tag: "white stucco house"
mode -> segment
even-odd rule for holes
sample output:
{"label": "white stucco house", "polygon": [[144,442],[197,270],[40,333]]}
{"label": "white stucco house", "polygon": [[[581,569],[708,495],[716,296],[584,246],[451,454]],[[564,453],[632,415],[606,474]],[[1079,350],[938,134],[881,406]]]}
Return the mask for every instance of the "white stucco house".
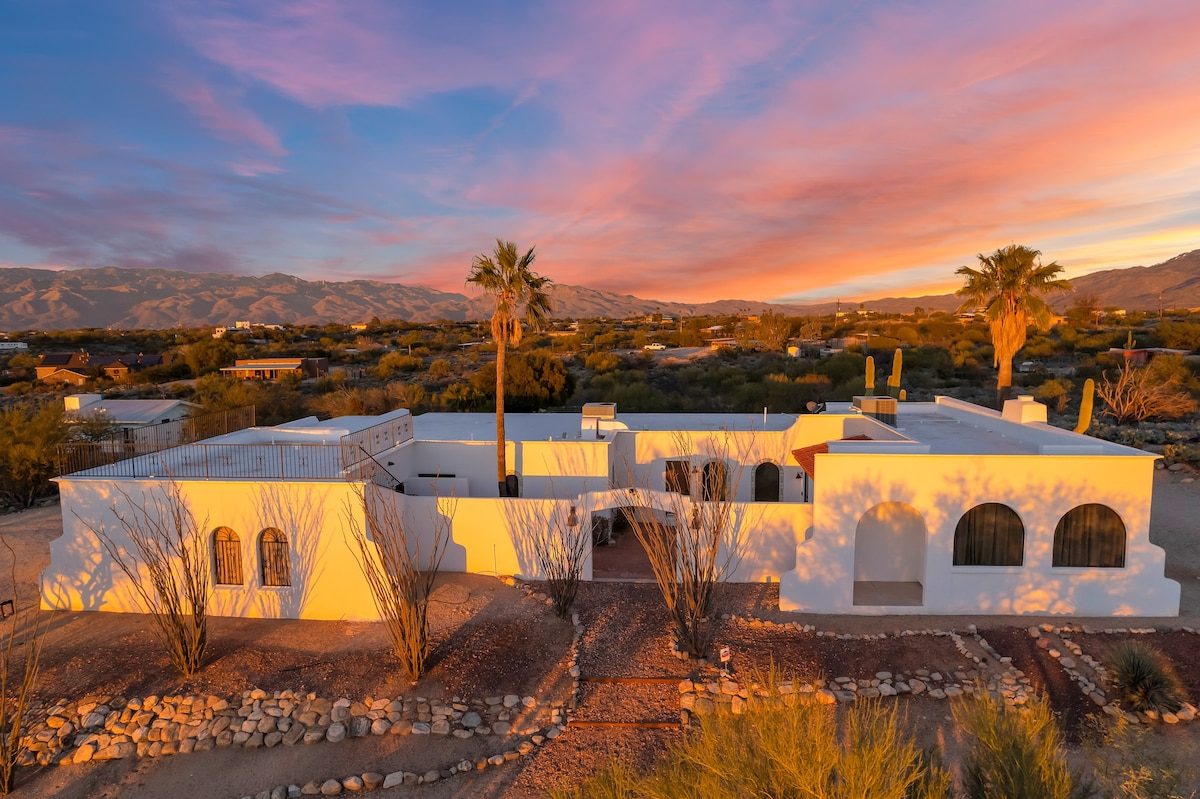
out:
{"label": "white stucco house", "polygon": [[[426,543],[435,519],[449,522],[452,534],[442,570],[539,577],[523,527],[532,518],[568,518],[580,525],[634,506],[658,514],[725,501],[732,512],[733,581],[777,581],[783,610],[826,613],[1038,614],[1172,616],[1178,614],[1180,585],[1164,577],[1164,551],[1148,540],[1155,455],[1048,426],[1044,407],[1027,397],[1009,401],[1001,413],[945,397],[923,404],[867,397],[814,414],[621,414],[609,403],[588,405],[581,414],[507,414],[507,460],[520,497],[499,499],[495,471],[495,427],[493,414],[410,414],[404,409],[376,417],[308,418],[275,427],[253,428],[59,477],[65,534],[51,545],[52,561],[41,582],[44,608],[136,610],[131,587],[100,546],[93,529],[120,534],[113,512],[174,482],[213,548],[213,613],[227,615],[328,619],[372,619],[377,613],[347,537],[348,524],[365,524],[359,491],[366,478],[380,485],[419,543]],[[593,578],[590,558],[583,578]]]}

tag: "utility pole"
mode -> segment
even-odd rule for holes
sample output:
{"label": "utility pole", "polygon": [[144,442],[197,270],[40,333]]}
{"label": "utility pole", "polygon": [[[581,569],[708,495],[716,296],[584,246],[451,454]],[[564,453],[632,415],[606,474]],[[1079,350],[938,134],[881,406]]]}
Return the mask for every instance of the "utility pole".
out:
{"label": "utility pole", "polygon": [[1160,321],[1163,317],[1163,309],[1162,296],[1162,292],[1160,291],[1158,296],[1159,302],[1159,314],[1158,314]]}

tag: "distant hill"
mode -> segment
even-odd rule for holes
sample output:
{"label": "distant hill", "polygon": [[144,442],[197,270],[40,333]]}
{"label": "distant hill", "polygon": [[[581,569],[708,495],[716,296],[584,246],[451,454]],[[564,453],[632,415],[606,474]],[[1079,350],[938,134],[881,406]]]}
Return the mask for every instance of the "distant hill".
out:
{"label": "distant hill", "polygon": [[[358,323],[374,317],[422,322],[438,320],[482,320],[490,315],[489,298],[394,283],[362,280],[347,282],[309,281],[278,273],[259,277],[224,274],[200,274],[154,269],[101,268],[57,271],[13,267],[0,269],[0,330],[114,327],[123,329],[214,326],[245,320],[260,323]],[[1073,281],[1076,291],[1097,295],[1100,305],[1135,310],[1158,309],[1160,291],[1166,307],[1200,307],[1200,249],[1151,267],[1113,269],[1084,276]],[[641,298],[577,286],[556,284],[552,290],[556,318],[622,318],[658,312],[672,316],[756,312],[769,308],[791,315],[832,313],[835,303],[815,305],[782,305],[734,299],[705,303],[682,303]],[[885,298],[864,303],[870,309],[885,312],[909,312],[917,305],[928,310],[953,310],[959,303],[952,294],[911,298]],[[1058,303],[1064,309],[1070,300],[1062,298]]]}

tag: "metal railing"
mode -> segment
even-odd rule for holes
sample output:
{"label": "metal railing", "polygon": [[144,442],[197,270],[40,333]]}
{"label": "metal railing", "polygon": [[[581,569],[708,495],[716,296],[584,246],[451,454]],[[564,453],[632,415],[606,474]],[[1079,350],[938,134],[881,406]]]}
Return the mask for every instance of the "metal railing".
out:
{"label": "metal railing", "polygon": [[412,416],[407,414],[341,437],[343,447],[360,447],[367,455],[374,456],[413,438]]}
{"label": "metal railing", "polygon": [[[255,410],[252,405],[190,417],[157,425],[118,431],[95,440],[68,442],[58,446],[58,474],[65,475],[117,466],[121,463],[251,427],[255,424]],[[111,475],[127,475],[129,471],[112,471]]]}
{"label": "metal railing", "polygon": [[181,446],[162,451],[143,454],[76,472],[79,476],[145,478],[202,479],[211,480],[232,479],[307,480],[345,480],[346,476],[340,448],[336,445],[309,443],[201,444]]}

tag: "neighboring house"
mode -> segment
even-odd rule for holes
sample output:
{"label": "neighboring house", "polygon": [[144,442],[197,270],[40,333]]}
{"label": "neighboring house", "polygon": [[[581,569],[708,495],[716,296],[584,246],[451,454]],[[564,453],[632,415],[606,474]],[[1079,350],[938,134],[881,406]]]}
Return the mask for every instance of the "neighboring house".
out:
{"label": "neighboring house", "polygon": [[90,376],[88,369],[88,356],[84,353],[49,353],[41,356],[35,370],[36,379],[48,382],[64,382],[79,385],[86,381]]}
{"label": "neighboring house", "polygon": [[325,376],[329,370],[328,358],[265,358],[263,359],[238,359],[233,367],[221,367],[221,372],[234,377],[250,380],[277,380],[288,374],[298,375],[302,378],[313,378]]}
{"label": "neighboring house", "polygon": [[[1003,414],[945,397],[930,403],[898,403],[886,397],[868,397],[815,414],[620,414],[608,403],[586,405],[582,413],[507,414],[505,448],[519,497],[497,497],[494,415],[435,413],[413,417],[404,409],[376,417],[308,418],[275,427],[253,428],[58,478],[64,525],[41,584],[45,608],[136,610],[132,589],[93,536],[92,526],[120,535],[113,513],[134,497],[161,496],[173,480],[214,549],[212,614],[245,616],[370,619],[378,614],[347,540],[348,523],[363,524],[362,474],[388,489],[378,497],[404,517],[412,545],[428,546],[435,519],[449,517],[453,532],[442,570],[540,577],[526,531],[532,511],[585,524],[623,512],[679,518],[680,502],[689,518],[727,497],[736,551],[732,581],[779,581],[781,609],[817,613],[1067,614],[1085,616],[1172,616],[1178,614],[1180,585],[1164,577],[1164,551],[1148,539],[1155,455],[1048,426],[1045,407],[1026,396],[1006,403]],[[590,555],[582,579],[593,578]]]}
{"label": "neighboring house", "polygon": [[87,353],[51,353],[42,356],[35,370],[36,378],[45,382],[58,382],[80,385],[100,373],[113,380],[123,379],[131,373],[154,366],[169,365],[171,359],[166,355],[152,354],[93,356]]}
{"label": "neighboring house", "polygon": [[1108,353],[1113,356],[1122,356],[1126,362],[1134,366],[1144,366],[1156,357],[1165,355],[1172,356],[1187,356],[1192,351],[1184,349],[1174,349],[1158,347],[1144,348],[1130,348],[1114,347],[1109,349]]}
{"label": "neighboring house", "polygon": [[179,420],[191,414],[199,405],[177,399],[106,399],[98,394],[77,394],[64,397],[65,411],[64,418],[69,423],[87,420],[104,422],[116,429],[132,429],[157,425]]}
{"label": "neighboring house", "polygon": [[3,340],[5,341],[0,341],[0,352],[7,352],[28,351],[28,344],[24,342]]}

